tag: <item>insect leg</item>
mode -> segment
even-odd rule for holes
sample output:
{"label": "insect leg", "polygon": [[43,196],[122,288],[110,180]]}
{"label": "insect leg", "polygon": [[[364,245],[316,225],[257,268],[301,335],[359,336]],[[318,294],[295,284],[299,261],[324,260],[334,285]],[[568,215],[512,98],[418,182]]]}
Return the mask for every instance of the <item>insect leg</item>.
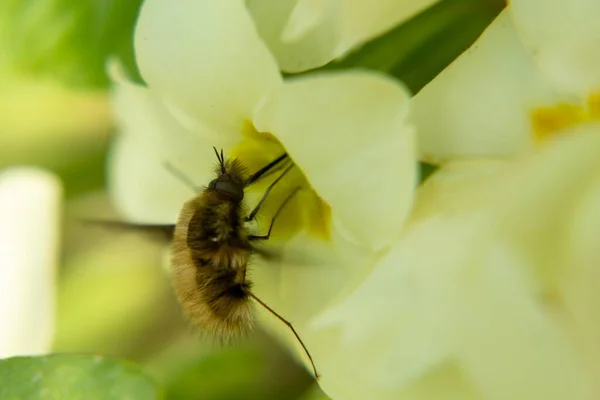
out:
{"label": "insect leg", "polygon": [[117,229],[124,231],[137,232],[152,234],[158,237],[163,238],[166,240],[173,240],[175,225],[171,224],[140,224],[117,221],[99,220],[91,220],[83,219],[83,223],[95,225],[101,227]]}
{"label": "insect leg", "polygon": [[302,347],[305,353],[308,357],[310,361],[315,377],[318,381],[319,375],[311,355],[307,348],[298,334],[292,324],[276,312],[270,307],[250,291],[246,291],[247,294],[261,305],[268,311],[286,325],[292,332]]}
{"label": "insect leg", "polygon": [[262,177],[274,167],[282,161],[286,159],[288,156],[287,152],[283,154],[256,172],[251,176],[248,179],[245,183],[245,186],[249,185],[255,182]]}
{"label": "insect leg", "polygon": [[249,221],[253,220],[271,191],[274,186],[295,166],[292,164],[287,167],[279,177],[269,185],[258,204],[256,206],[252,211],[245,219],[245,221]]}
{"label": "insect leg", "polygon": [[290,200],[295,196],[300,189],[300,187],[296,187],[286,198],[279,207],[275,213],[272,219],[270,224],[269,229],[266,235],[260,236],[252,235],[248,236],[248,240],[269,240],[270,236],[272,230],[276,219]]}
{"label": "insect leg", "polygon": [[175,167],[174,165],[169,162],[164,162],[164,166],[174,177],[187,186],[191,188],[194,192],[198,192],[198,189],[192,180],[187,176],[180,170]]}

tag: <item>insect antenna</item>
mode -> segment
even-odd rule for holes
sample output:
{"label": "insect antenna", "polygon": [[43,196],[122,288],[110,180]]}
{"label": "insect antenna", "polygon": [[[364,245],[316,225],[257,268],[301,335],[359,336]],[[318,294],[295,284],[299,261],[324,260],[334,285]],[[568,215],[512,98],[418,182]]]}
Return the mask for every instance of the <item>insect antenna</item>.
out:
{"label": "insect antenna", "polygon": [[311,355],[304,343],[291,323],[275,311],[250,291],[247,289],[246,293],[257,302],[262,306],[269,312],[276,317],[288,327],[292,332],[302,347],[305,353],[309,359],[316,379],[319,380],[319,375]]}
{"label": "insect antenna", "polygon": [[224,156],[223,149],[221,149],[220,154],[216,147],[213,146],[215,153],[220,165],[221,173],[224,174],[226,173],[225,162]]}
{"label": "insect antenna", "polygon": [[175,167],[174,165],[169,162],[164,162],[163,164],[166,169],[177,179],[193,190],[194,192],[198,192],[198,189],[194,182],[186,175],[180,170]]}

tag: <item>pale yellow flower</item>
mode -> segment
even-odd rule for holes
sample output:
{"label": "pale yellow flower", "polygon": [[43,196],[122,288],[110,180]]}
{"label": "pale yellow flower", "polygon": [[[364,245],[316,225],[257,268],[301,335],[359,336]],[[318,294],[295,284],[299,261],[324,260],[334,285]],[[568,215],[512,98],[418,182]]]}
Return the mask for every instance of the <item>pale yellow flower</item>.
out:
{"label": "pale yellow flower", "polygon": [[14,168],[0,172],[0,252],[0,358],[22,355],[44,354],[50,350],[54,334],[55,275],[58,259],[60,206],[61,188],[57,178],[49,173],[32,168]]}
{"label": "pale yellow flower", "polygon": [[444,162],[455,158],[490,156],[509,156],[526,153],[562,130],[576,124],[600,119],[600,53],[597,48],[600,37],[600,25],[595,22],[600,13],[600,3],[594,0],[513,0],[472,46],[414,97],[414,121],[419,131],[419,145],[424,159],[434,162]]}
{"label": "pale yellow flower", "polygon": [[483,160],[449,164],[431,177],[418,191],[414,211],[399,242],[377,265],[361,286],[344,301],[326,311],[314,324],[321,328],[323,363],[323,389],[334,399],[377,399],[562,400],[567,399],[592,400],[600,397],[600,326],[597,311],[600,304],[600,125],[589,124],[566,130],[564,136],[530,155],[511,162]]}
{"label": "pale yellow flower", "polygon": [[438,0],[248,0],[246,3],[257,25],[258,32],[265,41],[276,58],[281,69],[287,72],[298,72],[322,66],[335,59],[339,58],[369,40],[384,33],[438,2]]}
{"label": "pale yellow flower", "polygon": [[[284,256],[292,251],[309,257],[307,262],[286,260],[273,266],[253,261],[251,274],[255,293],[282,315],[291,320],[310,349],[312,339],[306,323],[347,287],[360,280],[371,268],[373,259],[396,240],[409,211],[417,178],[417,167],[412,127],[406,123],[409,96],[404,86],[381,74],[363,71],[321,74],[283,81],[274,58],[257,33],[250,15],[242,3],[236,0],[223,0],[219,2],[147,0],[142,7],[135,35],[137,62],[148,88],[133,85],[112,65],[112,74],[117,82],[114,93],[115,110],[122,131],[114,144],[109,169],[112,191],[117,205],[128,219],[139,222],[174,223],[183,204],[196,194],[164,167],[165,162],[172,164],[200,188],[213,178],[215,159],[212,147],[223,148],[225,155],[238,158],[252,171],[256,171],[286,151],[297,166],[271,194],[259,220],[259,228],[265,229],[278,206],[296,186],[302,188],[277,221],[271,240],[286,245]],[[288,329],[271,315],[258,308],[263,319],[291,343],[297,344]],[[265,189],[264,183],[246,191],[248,208],[252,206]],[[318,259],[328,265],[311,265],[310,259]],[[318,368],[320,356],[313,353]]]}

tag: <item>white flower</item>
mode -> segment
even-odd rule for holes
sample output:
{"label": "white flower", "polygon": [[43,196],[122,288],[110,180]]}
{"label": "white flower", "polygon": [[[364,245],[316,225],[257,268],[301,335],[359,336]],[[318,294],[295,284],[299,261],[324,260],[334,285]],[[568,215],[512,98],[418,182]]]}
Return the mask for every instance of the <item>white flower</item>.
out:
{"label": "white flower", "polygon": [[541,142],[565,128],[584,121],[597,120],[600,116],[600,52],[597,45],[600,40],[600,25],[594,22],[600,14],[600,2],[593,0],[513,0],[480,37],[477,42],[414,97],[414,120],[419,132],[419,145],[425,159],[436,162],[465,157],[506,156],[529,152]]}
{"label": "white flower", "polygon": [[[238,158],[252,171],[256,171],[286,151],[297,166],[270,195],[258,225],[265,230],[276,209],[293,188],[300,186],[301,190],[279,218],[272,236],[275,241],[285,239],[288,246],[316,258],[326,259],[331,265],[322,266],[253,264],[252,278],[257,296],[293,322],[310,349],[314,340],[304,326],[311,317],[322,309],[349,284],[360,280],[370,269],[372,259],[396,240],[410,207],[417,174],[412,127],[406,124],[409,97],[404,87],[380,74],[361,71],[313,75],[284,82],[274,59],[256,32],[251,17],[242,3],[236,0],[222,0],[217,2],[149,0],[142,6],[135,36],[137,61],[148,88],[132,85],[112,66],[117,85],[114,93],[115,107],[122,131],[115,143],[109,167],[114,197],[118,206],[129,219],[141,222],[174,223],[184,202],[194,196],[194,192],[164,168],[164,162],[171,163],[199,187],[211,181],[215,159],[212,147],[223,148],[226,155]],[[292,343],[296,343],[287,328],[269,314],[262,317]],[[248,206],[255,205],[251,198],[262,194],[264,186],[259,185],[248,193]],[[313,354],[319,367],[319,355]]]}
{"label": "white flower", "polygon": [[0,172],[0,253],[0,358],[22,355],[42,354],[49,351],[54,333],[54,323],[55,275],[58,258],[60,205],[61,189],[57,178],[47,172],[31,168],[14,168]]}
{"label": "white flower", "polygon": [[565,132],[564,137],[545,147],[542,151],[512,162],[484,160],[450,164],[435,174],[418,190],[414,212],[398,245],[379,262],[372,273],[354,293],[317,319],[321,335],[328,338],[327,356],[323,356],[323,389],[334,399],[415,399],[530,400],[597,399],[600,395],[600,324],[597,315],[600,299],[600,125],[585,125]]}
{"label": "white flower", "polygon": [[247,5],[257,25],[258,32],[265,41],[276,58],[281,69],[288,72],[298,72],[322,66],[335,59],[341,57],[358,46],[398,25],[437,2],[437,0],[282,0],[247,0]]}

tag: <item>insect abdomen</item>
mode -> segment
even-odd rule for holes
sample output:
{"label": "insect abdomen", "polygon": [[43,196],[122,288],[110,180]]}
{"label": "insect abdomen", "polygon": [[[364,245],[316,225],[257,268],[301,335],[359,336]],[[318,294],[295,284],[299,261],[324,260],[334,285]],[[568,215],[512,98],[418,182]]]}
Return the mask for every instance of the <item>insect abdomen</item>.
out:
{"label": "insect abdomen", "polygon": [[[252,323],[251,304],[247,292],[249,289],[249,283],[239,283],[223,282],[223,285],[213,283],[214,287],[206,291],[207,299],[207,303],[213,316],[219,320],[223,326],[222,331],[230,335],[233,331],[236,334],[244,334],[251,330]],[[223,291],[219,293],[215,291],[220,287]]]}
{"label": "insect abdomen", "polygon": [[246,333],[252,329],[252,304],[248,296],[249,286],[245,279],[247,265],[252,250],[243,230],[240,205],[231,199],[223,198],[213,190],[207,189],[199,196],[184,205],[175,231],[173,243],[174,286],[185,313],[190,319],[192,323],[204,331],[217,337],[227,338]]}

